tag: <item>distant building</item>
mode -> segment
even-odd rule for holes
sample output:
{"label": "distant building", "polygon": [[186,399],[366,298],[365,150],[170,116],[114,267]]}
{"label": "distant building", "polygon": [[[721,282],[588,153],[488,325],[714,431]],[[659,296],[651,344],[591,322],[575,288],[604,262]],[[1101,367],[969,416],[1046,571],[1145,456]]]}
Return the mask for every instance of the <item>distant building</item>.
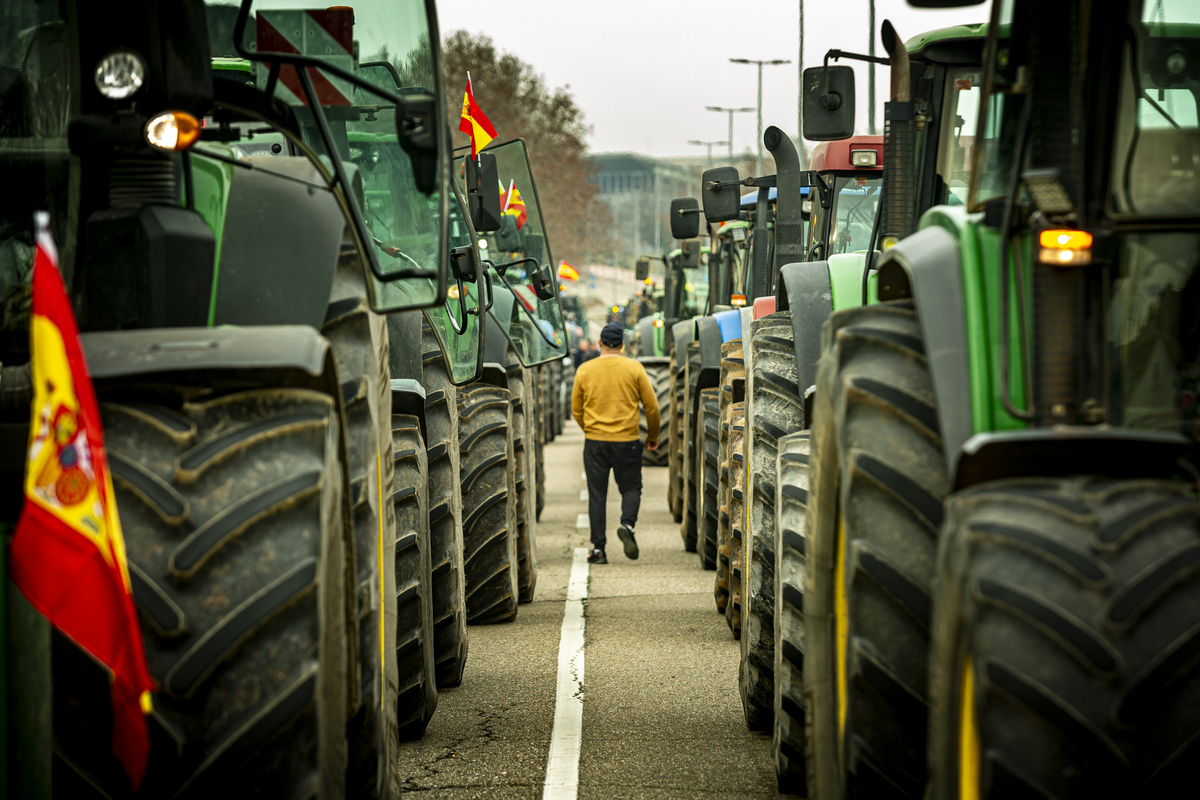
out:
{"label": "distant building", "polygon": [[[701,176],[709,164],[706,156],[688,156],[673,158],[656,158],[632,152],[595,153],[592,157],[597,169],[595,179],[601,193],[601,199],[608,204],[615,227],[614,238],[620,251],[613,254],[613,262],[632,268],[634,259],[643,254],[660,254],[676,247],[670,233],[668,214],[670,200],[677,197],[693,196],[700,200]],[[734,164],[743,175],[753,172],[754,156],[747,154],[736,154]],[[713,165],[728,165],[728,155],[713,153]]]}

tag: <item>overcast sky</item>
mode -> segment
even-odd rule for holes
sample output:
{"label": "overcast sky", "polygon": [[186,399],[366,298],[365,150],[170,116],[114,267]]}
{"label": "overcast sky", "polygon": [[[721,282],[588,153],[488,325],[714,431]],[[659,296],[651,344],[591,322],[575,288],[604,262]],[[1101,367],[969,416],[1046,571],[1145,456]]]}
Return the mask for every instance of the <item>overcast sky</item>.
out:
{"label": "overcast sky", "polygon": [[[593,130],[589,142],[592,152],[631,151],[658,156],[703,155],[705,148],[688,145],[690,139],[717,141],[726,139],[729,115],[705,110],[705,106],[751,107],[756,105],[757,67],[729,63],[728,58],[789,59],[792,64],[763,67],[763,126],[775,124],[793,136],[798,128],[798,68],[799,0],[764,0],[667,2],[663,0],[509,0],[442,0],[438,5],[442,35],[460,29],[491,36],[500,50],[512,53],[533,66],[550,87],[568,87]],[[868,0],[809,0],[805,4],[805,66],[818,65],[829,48],[866,53],[868,46]],[[914,9],[903,0],[876,0],[876,37],[883,19],[890,19],[902,38],[951,25],[986,21],[988,4],[944,11]],[[756,120],[754,112],[734,115],[734,150],[755,148]],[[858,130],[867,132],[867,73],[863,62],[847,62],[857,70]],[[888,87],[887,67],[877,67],[877,127],[882,129],[882,106]],[[465,76],[447,76],[450,83],[465,80]],[[488,98],[476,98],[486,113]],[[877,40],[877,55],[887,55]]]}

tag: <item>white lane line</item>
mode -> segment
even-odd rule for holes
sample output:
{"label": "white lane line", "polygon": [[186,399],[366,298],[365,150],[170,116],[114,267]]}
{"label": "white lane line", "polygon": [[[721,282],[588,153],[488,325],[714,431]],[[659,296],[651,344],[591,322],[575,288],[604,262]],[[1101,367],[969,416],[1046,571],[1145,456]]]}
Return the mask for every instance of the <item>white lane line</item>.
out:
{"label": "white lane line", "polygon": [[585,529],[590,528],[590,523],[588,513],[580,513],[577,515],[576,528],[579,529]]}
{"label": "white lane line", "polygon": [[581,489],[579,497],[580,501],[588,501],[589,497],[588,496],[588,489]]}
{"label": "white lane line", "polygon": [[584,653],[585,631],[584,602],[587,596],[588,566],[586,548],[575,548],[563,618],[558,661],[556,705],[543,794],[543,800],[575,800],[578,792],[578,779],[581,739],[584,685]]}
{"label": "white lane line", "polygon": [[581,480],[585,481],[586,483],[587,478],[586,471],[582,471],[584,472],[581,472]]}

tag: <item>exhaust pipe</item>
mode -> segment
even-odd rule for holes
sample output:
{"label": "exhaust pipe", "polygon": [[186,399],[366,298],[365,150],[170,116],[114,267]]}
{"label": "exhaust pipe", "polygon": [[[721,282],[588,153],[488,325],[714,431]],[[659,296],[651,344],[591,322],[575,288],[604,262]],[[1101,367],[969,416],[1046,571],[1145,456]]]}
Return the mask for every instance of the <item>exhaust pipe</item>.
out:
{"label": "exhaust pipe", "polygon": [[881,221],[881,240],[888,246],[912,233],[914,224],[916,193],[915,152],[916,143],[915,126],[915,105],[911,99],[911,80],[909,59],[905,46],[890,21],[884,20],[881,32],[882,42],[889,56],[891,78],[890,85],[890,98],[885,107],[883,201],[885,205]]}
{"label": "exhaust pipe", "polygon": [[757,296],[773,295],[775,280],[783,265],[804,260],[804,226],[802,212],[802,171],[795,144],[778,128],[770,125],[764,133],[764,144],[775,160],[777,171],[777,202],[776,206],[774,262],[768,273],[764,291]]}

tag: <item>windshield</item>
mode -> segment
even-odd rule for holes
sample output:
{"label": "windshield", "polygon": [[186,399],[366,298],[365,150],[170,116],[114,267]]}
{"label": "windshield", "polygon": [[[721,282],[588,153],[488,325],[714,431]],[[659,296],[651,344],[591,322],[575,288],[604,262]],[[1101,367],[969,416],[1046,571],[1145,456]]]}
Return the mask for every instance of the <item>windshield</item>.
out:
{"label": "windshield", "polygon": [[70,38],[67,24],[58,16],[59,4],[29,0],[8,0],[0,5],[0,184],[7,188],[0,201],[0,363],[20,363],[28,357],[9,355],[14,351],[24,353],[28,350],[29,286],[33,261],[33,217],[35,210],[50,211],[51,230],[59,250],[60,264],[70,286],[73,266],[78,208],[78,179],[71,181],[72,165],[67,142],[67,122],[70,115],[74,72],[70,67]]}
{"label": "windshield", "polygon": [[946,80],[945,112],[941,127],[941,145],[938,149],[938,172],[947,188],[947,197],[943,200],[949,205],[965,205],[968,198],[970,170],[972,163],[972,149],[975,143],[979,101],[982,91],[982,70],[976,67],[949,69]]}
{"label": "windshield", "polygon": [[832,212],[832,224],[830,229],[828,255],[832,255],[869,250],[869,242],[879,201],[882,179],[880,174],[878,177],[836,177],[833,185],[834,205]]}
{"label": "windshield", "polygon": [[[418,188],[416,170],[421,169],[398,139],[397,104],[389,96],[441,98],[440,48],[436,45],[436,20],[423,0],[365,0],[352,6],[312,6],[296,0],[253,0],[241,45],[245,53],[257,53],[251,74],[255,85],[294,108],[305,142],[318,154],[341,162],[354,189],[350,197],[364,221],[369,255],[384,275],[406,272],[411,276],[383,282],[372,275],[372,305],[380,311],[435,305],[444,294],[444,266],[447,258],[447,200],[439,190],[427,195]],[[322,133],[320,121],[311,111],[301,72],[285,64],[271,88],[269,53],[299,54],[315,58],[371,82],[383,92],[363,87],[330,72],[310,69],[307,74],[326,117],[328,136]],[[210,43],[214,57],[238,56],[234,42],[237,8],[215,2],[208,7]]]}
{"label": "windshield", "polygon": [[[497,301],[492,312],[512,344],[523,366],[529,366],[564,357],[567,351],[564,322],[559,304],[554,263],[543,221],[539,199],[530,169],[524,141],[515,140],[486,148],[496,159],[500,184],[495,189],[501,194],[502,222],[500,230],[482,235],[479,240],[482,258],[491,263],[494,270]],[[464,155],[460,154],[454,161],[453,174],[463,190],[465,178]],[[540,287],[549,296],[543,299],[537,293]],[[511,295],[502,302],[501,297],[506,294]]]}
{"label": "windshield", "polygon": [[1146,4],[1125,45],[1111,185],[1112,211],[1124,215],[1196,215],[1200,208],[1200,131],[1198,126],[1200,89],[1200,8],[1197,4],[1177,1]]}
{"label": "windshield", "polygon": [[[476,379],[482,363],[482,339],[484,326],[480,324],[480,314],[470,312],[478,308],[481,286],[478,280],[474,283],[464,282],[460,285],[451,275],[446,302],[424,312],[438,340],[450,373],[451,381],[457,385]],[[449,244],[451,249],[477,247],[476,239],[463,210],[461,195],[455,190],[449,218]]]}
{"label": "windshield", "polygon": [[700,262],[697,268],[686,268],[682,270],[684,277],[682,289],[681,318],[689,318],[701,315],[706,312],[709,292],[708,273],[708,267],[709,253],[702,252],[700,256]]}

